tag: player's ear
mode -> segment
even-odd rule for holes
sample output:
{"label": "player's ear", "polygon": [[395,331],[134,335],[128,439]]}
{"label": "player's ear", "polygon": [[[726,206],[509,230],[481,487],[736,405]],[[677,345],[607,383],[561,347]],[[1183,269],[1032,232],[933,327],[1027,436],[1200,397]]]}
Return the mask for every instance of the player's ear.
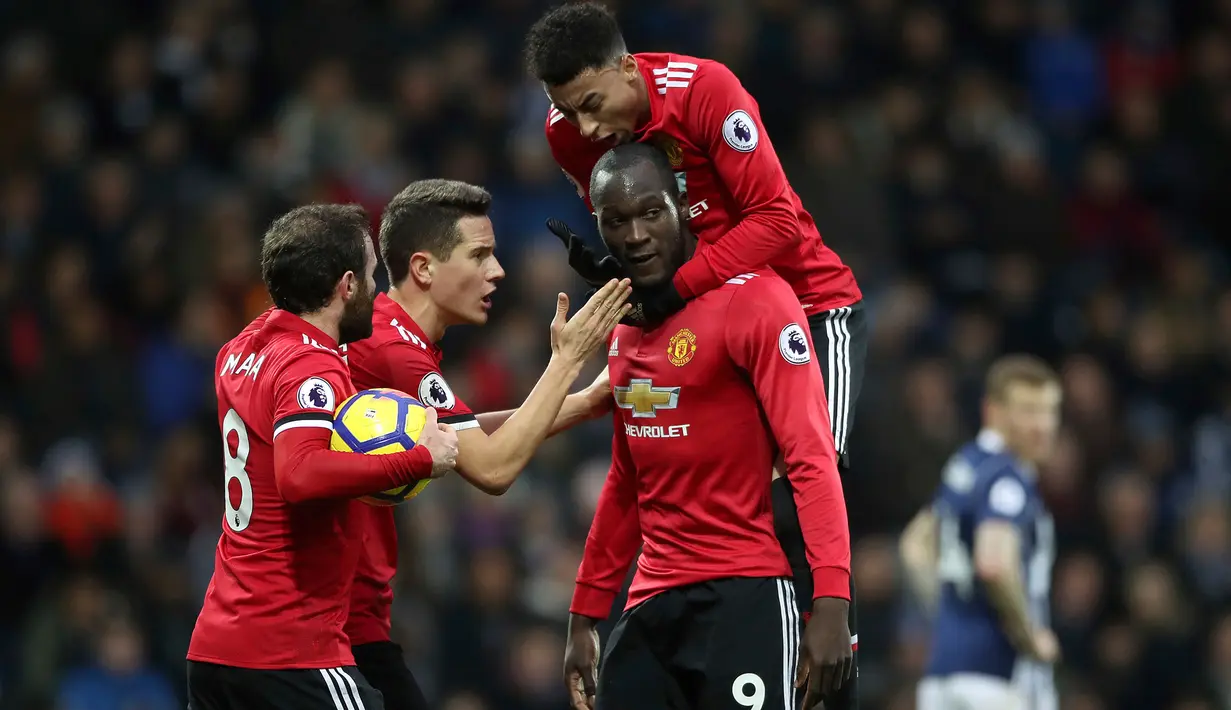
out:
{"label": "player's ear", "polygon": [[346,271],[339,281],[335,290],[335,296],[339,296],[344,300],[348,300],[356,295],[359,287],[358,276],[352,271]]}
{"label": "player's ear", "polygon": [[412,278],[421,286],[430,286],[434,273],[434,261],[429,253],[423,252],[416,252],[411,255],[408,274]]}
{"label": "player's ear", "polygon": [[625,53],[620,60],[620,65],[621,71],[625,79],[632,82],[639,74],[639,69],[635,58],[630,54]]}

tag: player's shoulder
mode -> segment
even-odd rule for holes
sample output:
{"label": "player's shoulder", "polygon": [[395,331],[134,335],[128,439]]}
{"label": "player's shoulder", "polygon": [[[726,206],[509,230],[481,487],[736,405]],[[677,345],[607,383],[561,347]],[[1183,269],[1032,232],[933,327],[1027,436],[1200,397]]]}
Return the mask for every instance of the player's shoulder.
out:
{"label": "player's shoulder", "polygon": [[790,285],[771,269],[763,268],[739,274],[727,280],[713,291],[727,296],[732,305],[746,305],[755,304],[769,308],[799,308],[799,301]]}

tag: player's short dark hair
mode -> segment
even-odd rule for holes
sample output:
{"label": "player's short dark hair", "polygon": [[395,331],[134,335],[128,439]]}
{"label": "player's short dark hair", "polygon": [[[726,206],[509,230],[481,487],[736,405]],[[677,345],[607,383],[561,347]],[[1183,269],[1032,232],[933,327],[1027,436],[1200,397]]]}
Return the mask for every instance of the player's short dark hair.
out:
{"label": "player's short dark hair", "polygon": [[400,284],[408,276],[410,258],[415,252],[425,251],[442,260],[447,260],[460,241],[461,235],[457,227],[459,220],[469,216],[487,216],[491,203],[491,195],[483,188],[460,181],[440,179],[427,179],[411,183],[389,202],[383,213],[380,228],[380,242],[381,254],[392,284]]}
{"label": "player's short dark hair", "polygon": [[295,208],[273,222],[262,239],[261,264],[262,278],[276,307],[300,315],[317,312],[328,304],[340,279],[349,271],[361,276],[365,275],[365,240],[370,239],[368,216],[362,206],[351,204],[313,204]]}
{"label": "player's short dark hair", "polygon": [[548,86],[559,86],[569,82],[588,69],[599,69],[610,65],[628,52],[614,13],[597,2],[580,2],[569,2],[556,7],[541,17],[528,31],[524,45],[525,62],[530,73]]}
{"label": "player's short dark hair", "polygon": [[1040,358],[1027,354],[1009,354],[998,359],[990,366],[986,379],[985,391],[988,398],[997,401],[1004,401],[1008,390],[1013,384],[1022,384],[1033,387],[1041,387],[1051,385],[1060,386],[1060,380],[1055,370]]}
{"label": "player's short dark hair", "polygon": [[615,147],[603,154],[596,163],[591,175],[591,194],[593,194],[598,176],[604,173],[614,174],[621,173],[638,166],[647,164],[652,167],[673,201],[679,201],[679,187],[669,159],[665,152],[653,145],[642,143],[629,143]]}

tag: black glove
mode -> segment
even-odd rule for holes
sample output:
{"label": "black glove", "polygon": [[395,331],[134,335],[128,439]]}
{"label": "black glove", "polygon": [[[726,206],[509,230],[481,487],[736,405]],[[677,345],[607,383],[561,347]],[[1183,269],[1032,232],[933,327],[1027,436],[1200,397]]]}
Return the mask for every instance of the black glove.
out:
{"label": "black glove", "polygon": [[683,309],[686,303],[671,281],[668,281],[658,287],[634,289],[630,302],[633,306],[630,312],[622,319],[621,323],[644,328],[656,326],[673,314]]}
{"label": "black glove", "polygon": [[595,289],[600,288],[612,279],[623,278],[623,271],[617,259],[609,254],[599,259],[595,254],[569,226],[557,219],[549,219],[546,223],[547,228],[563,242],[568,251],[568,264],[590,286]]}

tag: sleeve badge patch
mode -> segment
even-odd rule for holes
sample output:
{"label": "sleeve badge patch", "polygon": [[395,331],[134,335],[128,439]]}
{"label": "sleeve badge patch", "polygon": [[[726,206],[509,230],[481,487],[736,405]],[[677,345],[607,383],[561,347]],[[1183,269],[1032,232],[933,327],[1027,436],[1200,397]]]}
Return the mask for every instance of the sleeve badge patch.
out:
{"label": "sleeve badge patch", "polygon": [[333,412],[335,408],[335,394],[331,385],[325,380],[319,377],[310,377],[301,384],[297,393],[297,401],[300,407],[307,409],[320,409]]}
{"label": "sleeve badge patch", "polygon": [[810,362],[811,356],[806,334],[798,323],[790,323],[782,329],[779,336],[778,343],[781,356],[789,363],[795,365],[800,365]]}
{"label": "sleeve badge patch", "polygon": [[737,151],[746,153],[751,152],[757,147],[759,140],[759,133],[755,122],[745,110],[734,110],[723,121],[722,131],[725,142],[732,148]]}
{"label": "sleeve badge patch", "polygon": [[421,402],[438,410],[451,410],[455,405],[457,400],[441,374],[433,372],[424,376],[420,383],[418,390],[418,397]]}

